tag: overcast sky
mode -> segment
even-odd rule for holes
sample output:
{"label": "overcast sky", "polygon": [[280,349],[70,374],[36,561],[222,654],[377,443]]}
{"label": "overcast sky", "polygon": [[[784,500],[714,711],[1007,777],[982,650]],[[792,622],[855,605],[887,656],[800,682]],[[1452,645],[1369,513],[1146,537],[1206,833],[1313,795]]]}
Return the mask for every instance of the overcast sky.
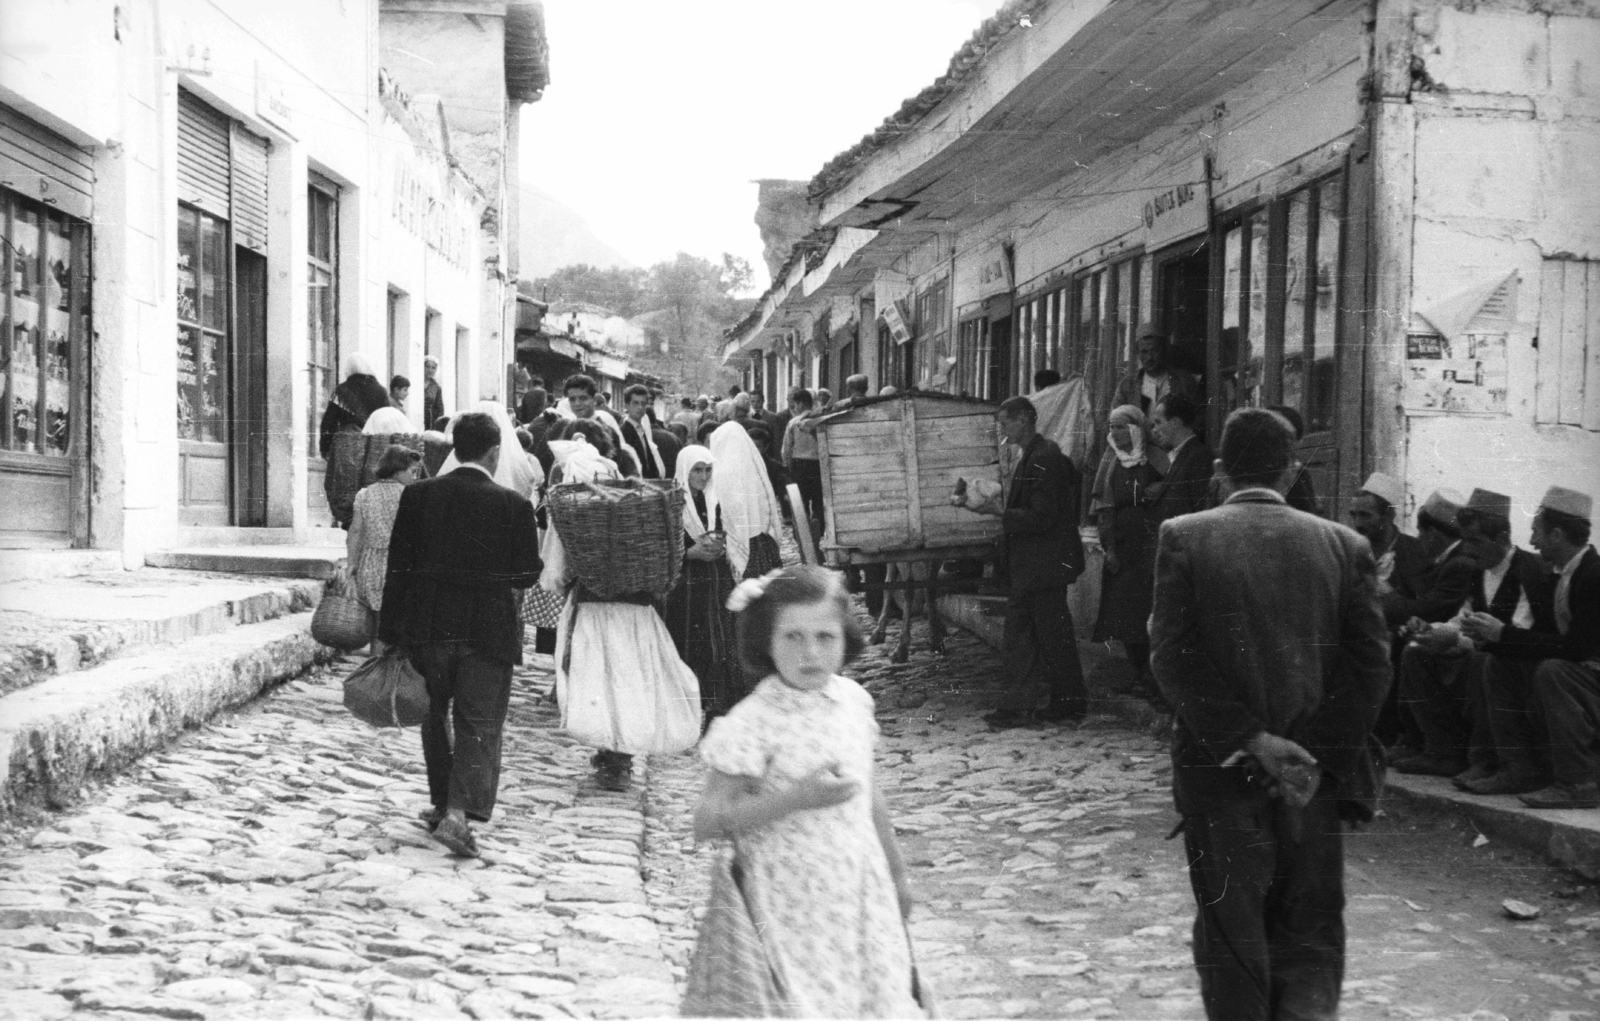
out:
{"label": "overcast sky", "polygon": [[945,70],[949,59],[1000,0],[802,0],[796,3],[743,0],[546,0],[552,81],[541,101],[523,109],[523,177],[586,217],[600,238],[643,267],[682,251],[713,258],[728,250],[749,259],[762,289],[768,281],[754,222],[757,177],[809,179],[828,159],[850,146]]}

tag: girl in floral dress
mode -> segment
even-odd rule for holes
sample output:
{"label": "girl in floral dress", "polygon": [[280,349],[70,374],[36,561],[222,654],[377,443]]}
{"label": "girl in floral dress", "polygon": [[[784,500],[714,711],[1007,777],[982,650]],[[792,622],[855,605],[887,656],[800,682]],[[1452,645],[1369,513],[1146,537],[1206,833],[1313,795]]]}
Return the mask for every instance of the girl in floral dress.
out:
{"label": "girl in floral dress", "polygon": [[734,837],[745,895],[768,924],[763,939],[775,970],[785,977],[781,994],[791,1016],[845,1018],[922,1016],[913,994],[912,961],[905,922],[912,900],[884,798],[874,779],[874,749],[878,734],[871,695],[837,671],[862,648],[862,635],[848,612],[844,590],[832,572],[800,564],[740,584],[729,603],[738,612],[739,652],[751,676],[764,676],[752,693],[712,723],[699,751],[710,772],[695,818],[696,838]]}

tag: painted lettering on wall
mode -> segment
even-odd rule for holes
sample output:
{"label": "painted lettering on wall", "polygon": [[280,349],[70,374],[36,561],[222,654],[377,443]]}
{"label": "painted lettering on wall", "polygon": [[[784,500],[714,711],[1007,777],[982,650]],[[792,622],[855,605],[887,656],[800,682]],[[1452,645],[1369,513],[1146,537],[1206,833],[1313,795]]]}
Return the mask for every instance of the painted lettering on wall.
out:
{"label": "painted lettering on wall", "polygon": [[473,217],[471,206],[438,180],[439,175],[433,167],[418,168],[398,158],[394,165],[391,213],[395,221],[417,236],[447,260],[458,267],[465,266],[470,227],[466,225]]}

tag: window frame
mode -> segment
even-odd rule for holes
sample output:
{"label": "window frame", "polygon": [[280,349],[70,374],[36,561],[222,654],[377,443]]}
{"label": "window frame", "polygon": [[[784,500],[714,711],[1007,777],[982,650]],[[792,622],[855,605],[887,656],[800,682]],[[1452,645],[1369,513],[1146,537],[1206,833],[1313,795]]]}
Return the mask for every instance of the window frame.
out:
{"label": "window frame", "polygon": [[[322,412],[339,383],[338,374],[341,356],[339,253],[341,196],[336,185],[311,175],[307,185],[308,248],[306,253],[308,293],[315,289],[317,273],[327,274],[329,293],[327,322],[322,323],[327,339],[327,364],[316,362],[316,341],[310,334],[308,319],[306,366],[308,384],[308,458],[313,466],[325,464],[320,453],[320,420]],[[325,204],[327,211],[326,259],[317,254],[318,232],[317,209],[319,202]],[[312,295],[307,293],[313,316],[321,308]],[[323,373],[325,390],[318,390],[317,375]]]}

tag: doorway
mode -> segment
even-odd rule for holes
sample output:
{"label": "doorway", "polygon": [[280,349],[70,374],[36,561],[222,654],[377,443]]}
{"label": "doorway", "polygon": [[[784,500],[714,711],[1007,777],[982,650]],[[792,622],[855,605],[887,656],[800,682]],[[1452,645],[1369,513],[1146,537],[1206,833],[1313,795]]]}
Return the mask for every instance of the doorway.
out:
{"label": "doorway", "polygon": [[1011,341],[1012,316],[1008,314],[988,322],[988,347],[989,355],[987,397],[992,400],[1001,400],[1014,394],[1011,385],[1012,360]]}
{"label": "doorway", "polygon": [[1204,392],[1210,289],[1210,259],[1206,239],[1202,237],[1164,250],[1153,257],[1157,286],[1154,319],[1156,327],[1170,337],[1169,362],[1193,374],[1201,383]]}
{"label": "doorway", "polygon": [[264,256],[241,246],[235,249],[236,307],[232,430],[234,493],[234,525],[246,527],[265,527],[267,523],[267,403],[266,396],[267,344],[266,315],[267,261]]}

